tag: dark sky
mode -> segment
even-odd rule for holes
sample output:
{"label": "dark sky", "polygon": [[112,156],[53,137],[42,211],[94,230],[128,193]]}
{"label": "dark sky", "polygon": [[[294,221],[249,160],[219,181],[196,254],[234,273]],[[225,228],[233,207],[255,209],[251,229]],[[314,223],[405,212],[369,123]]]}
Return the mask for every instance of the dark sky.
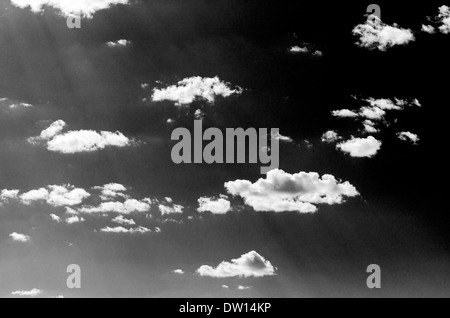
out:
{"label": "dark sky", "polygon": [[[23,193],[53,185],[72,185],[93,194],[82,205],[99,205],[92,188],[111,183],[124,184],[131,199],[153,199],[151,212],[126,214],[140,226],[162,232],[113,234],[101,232],[117,214],[83,214],[84,222],[66,225],[65,207],[36,202],[28,205],[13,199],[0,205],[0,297],[9,297],[13,291],[39,289],[44,297],[314,297],[411,297],[450,296],[449,221],[446,204],[447,118],[450,34],[420,32],[422,24],[432,24],[426,16],[435,17],[445,1],[427,1],[424,5],[403,1],[380,1],[383,23],[413,30],[416,41],[381,51],[358,47],[352,29],[366,21],[366,9],[370,1],[315,2],[295,1],[295,4],[269,0],[157,0],[135,1],[96,12],[92,18],[82,20],[82,29],[67,29],[65,17],[57,10],[49,7],[39,14],[12,6],[9,0],[0,0],[0,99],[0,165],[0,189],[16,189]],[[199,197],[215,197],[227,193],[224,184],[238,179],[255,182],[261,177],[260,164],[220,165],[193,164],[175,165],[171,159],[171,133],[176,126],[192,128],[196,109],[204,110],[203,127],[277,128],[293,141],[281,143],[280,168],[287,173],[314,172],[350,182],[361,195],[331,206],[319,203],[317,213],[279,212],[256,212],[239,197],[228,196],[232,209],[225,215],[197,212]],[[361,108],[367,98],[418,99],[423,107],[409,107],[389,118],[391,124],[375,136],[384,143],[374,158],[354,158],[321,141],[324,131],[336,130],[346,140],[361,136],[358,120],[333,118],[331,110]],[[117,131],[136,142],[130,147],[108,147],[91,152],[64,154],[48,150],[44,142],[34,145],[27,141],[59,119],[67,123],[67,131]],[[245,89],[242,94],[216,98],[213,104],[201,99],[180,107],[171,101],[154,102],[151,98],[154,87],[160,89],[194,76],[214,78]],[[194,274],[201,265],[216,266],[223,261],[230,261],[255,250],[277,268],[275,276],[252,278],[210,278]],[[79,264],[82,270],[82,289],[70,291],[66,286],[68,264]],[[382,289],[368,290],[366,267],[372,263],[382,266]],[[183,214],[161,215],[154,201],[163,202],[166,196],[185,208]],[[395,137],[401,131],[412,131],[421,137],[417,146]],[[11,232],[29,236],[27,243],[12,240]],[[294,46],[307,47],[310,52],[295,54],[289,51]],[[106,43],[126,39],[129,45],[110,47]],[[62,218],[61,224],[51,220],[50,213]],[[24,102],[33,107],[9,107]],[[183,276],[172,273],[183,268]],[[253,287],[238,291],[237,286]]]}

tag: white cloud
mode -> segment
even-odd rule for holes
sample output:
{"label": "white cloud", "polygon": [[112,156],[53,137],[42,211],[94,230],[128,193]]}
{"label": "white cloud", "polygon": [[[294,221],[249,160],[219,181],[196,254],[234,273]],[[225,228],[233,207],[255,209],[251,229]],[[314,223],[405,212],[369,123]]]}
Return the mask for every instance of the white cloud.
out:
{"label": "white cloud", "polygon": [[18,190],[11,190],[5,189],[0,191],[0,204],[5,202],[9,202],[11,200],[16,200],[20,191]]}
{"label": "white cloud", "polygon": [[67,218],[66,221],[67,224],[74,224],[84,222],[85,220],[84,218],[74,215],[74,216]]}
{"label": "white cloud", "polygon": [[444,34],[449,34],[450,32],[450,7],[445,5],[444,5],[439,8],[439,14],[437,18],[440,23],[442,23],[442,24],[439,28],[440,32]]}
{"label": "white cloud", "polygon": [[30,237],[26,235],[14,232],[9,235],[12,239],[13,241],[20,242],[28,242],[30,239]]}
{"label": "white cloud", "polygon": [[401,132],[397,134],[397,136],[400,140],[404,141],[408,141],[414,144],[415,145],[417,145],[420,140],[419,136],[416,134],[409,132]]}
{"label": "white cloud", "polygon": [[199,207],[197,210],[199,212],[210,212],[214,214],[225,214],[231,210],[231,205],[230,201],[224,198],[214,199],[216,198],[214,198],[203,197],[198,199]]}
{"label": "white cloud", "polygon": [[102,186],[94,187],[93,189],[102,191],[101,192],[101,194],[100,198],[105,201],[110,199],[119,197],[128,198],[128,196],[122,192],[128,191],[126,187],[120,184],[114,183],[109,183],[111,184],[106,184]]}
{"label": "white cloud", "polygon": [[161,204],[159,205],[159,209],[162,215],[178,214],[183,213],[184,206],[174,204],[176,205],[169,206]]}
{"label": "white cloud", "polygon": [[378,140],[372,136],[365,138],[354,138],[354,137],[350,140],[341,143],[337,145],[337,149],[338,149],[348,154],[353,157],[361,158],[365,157],[370,158],[375,156],[381,148],[382,142]]}
{"label": "white cloud", "polygon": [[422,29],[421,29],[422,31],[427,33],[432,34],[436,33],[436,29],[432,26],[428,25],[422,25]]}
{"label": "white cloud", "polygon": [[120,40],[113,42],[107,42],[107,46],[112,48],[117,47],[124,47],[128,46],[131,42],[125,39],[120,39]]}
{"label": "white cloud", "polygon": [[338,110],[332,111],[332,115],[335,117],[346,118],[355,118],[359,116],[358,113],[355,112],[347,109],[341,109],[343,110]]}
{"label": "white cloud", "polygon": [[386,114],[386,111],[385,111],[378,107],[362,107],[360,110],[360,115],[365,118],[372,120],[382,120]]}
{"label": "white cloud", "polygon": [[212,78],[192,77],[190,78],[186,78],[178,82],[177,85],[173,85],[166,88],[153,90],[152,100],[157,102],[166,100],[175,102],[177,106],[190,104],[198,98],[208,101],[209,103],[213,103],[217,96],[228,97],[232,95],[238,95],[242,93],[243,89],[239,87],[234,88],[230,88],[230,84],[222,81],[217,77]]}
{"label": "white cloud", "polygon": [[50,214],[51,219],[56,222],[59,223],[62,221],[60,217],[54,214]]}
{"label": "white cloud", "polygon": [[111,221],[114,223],[115,223],[123,225],[136,225],[136,222],[132,219],[127,219],[121,215],[118,216]]}
{"label": "white cloud", "polygon": [[101,232],[107,233],[124,234],[144,234],[150,232],[151,232],[151,230],[147,228],[140,226],[136,228],[127,229],[123,227],[119,226],[120,227],[113,227],[115,228],[107,227],[103,228],[102,227]]}
{"label": "white cloud", "polygon": [[370,98],[365,101],[369,102],[370,106],[378,108],[384,110],[402,110],[404,106],[408,104],[408,102],[404,100],[402,100],[396,99],[396,103],[395,104],[393,100],[387,99],[382,98],[380,99]]}
{"label": "white cloud", "polygon": [[66,154],[70,154],[84,152],[92,152],[101,150],[107,147],[124,147],[132,145],[132,141],[119,132],[100,131],[100,133],[90,130],[81,130],[79,131],[70,131],[64,134],[58,135],[47,143],[47,148],[49,151],[58,152]]}
{"label": "white cloud", "polygon": [[302,213],[312,213],[317,211],[315,204],[343,204],[345,197],[354,197],[360,195],[355,187],[348,182],[341,182],[331,175],[325,175],[321,178],[319,174],[302,172],[292,175],[281,170],[276,169],[267,173],[266,179],[259,179],[255,184],[247,180],[238,180],[225,183],[225,187],[230,194],[244,198],[246,204],[252,207],[257,211],[264,211],[283,212],[294,211]]}
{"label": "white cloud", "polygon": [[222,288],[227,289],[229,289],[229,286],[227,285],[222,285]]}
{"label": "white cloud", "polygon": [[78,212],[87,214],[100,213],[112,213],[127,214],[138,213],[149,212],[151,208],[150,204],[145,199],[141,201],[134,199],[128,199],[124,202],[102,202],[99,206],[95,207],[91,206],[84,206],[79,209],[78,208]]}
{"label": "white cloud", "polygon": [[356,43],[358,46],[370,49],[377,49],[381,51],[386,51],[387,49],[397,45],[405,45],[415,40],[413,32],[409,29],[400,28],[396,23],[392,26],[385,24],[377,17],[371,16],[365,24],[360,24],[353,29],[353,34],[359,37],[359,41]]}
{"label": "white cloud", "polygon": [[287,136],[284,136],[282,135],[278,132],[272,134],[272,138],[273,138],[280,141],[287,142],[293,142],[293,139]]}
{"label": "white cloud", "polygon": [[46,129],[41,132],[40,136],[28,138],[28,142],[32,144],[38,144],[42,142],[45,142],[49,151],[58,152],[66,154],[70,154],[84,152],[92,152],[101,150],[107,147],[124,147],[133,145],[134,142],[119,132],[114,132],[104,131],[98,132],[91,130],[70,131],[66,133],[61,133],[66,126],[66,122],[59,120],[53,123]]}
{"label": "white cloud", "polygon": [[333,143],[342,139],[342,137],[338,135],[339,134],[335,131],[330,130],[330,131],[325,132],[322,136],[321,141],[327,143]]}
{"label": "white cloud", "polygon": [[376,124],[370,120],[366,120],[363,122],[364,128],[364,132],[371,134],[376,133],[380,132],[379,131],[376,127],[375,128]]}
{"label": "white cloud", "polygon": [[35,288],[29,291],[21,290],[12,292],[11,295],[15,296],[28,297],[36,297],[42,294],[42,291],[38,289]]}
{"label": "white cloud", "polygon": [[276,269],[270,262],[256,252],[252,251],[241,256],[240,258],[231,260],[231,262],[227,262],[225,261],[219,264],[216,268],[206,265],[200,267],[200,268],[195,272],[201,276],[220,278],[239,277],[258,277],[271,276],[275,275]]}
{"label": "white cloud", "polygon": [[246,286],[240,285],[236,288],[239,290],[248,290],[252,288],[251,286]]}
{"label": "white cloud", "polygon": [[179,269],[175,270],[172,272],[179,275],[183,275],[185,272],[183,270]]}
{"label": "white cloud", "polygon": [[94,13],[100,10],[106,9],[116,4],[128,4],[130,0],[11,0],[12,4],[17,7],[22,8],[30,7],[33,12],[37,13],[42,11],[46,5],[51,6],[60,10],[65,16],[69,16],[75,14],[84,16],[90,18],[92,17]]}
{"label": "white cloud", "polygon": [[41,201],[46,203],[54,207],[68,206],[72,206],[77,205],[82,203],[84,199],[90,197],[90,194],[83,189],[79,188],[76,188],[71,185],[64,185],[60,186],[56,185],[51,185],[46,188],[42,188],[23,193],[20,197],[21,202],[26,205]]}

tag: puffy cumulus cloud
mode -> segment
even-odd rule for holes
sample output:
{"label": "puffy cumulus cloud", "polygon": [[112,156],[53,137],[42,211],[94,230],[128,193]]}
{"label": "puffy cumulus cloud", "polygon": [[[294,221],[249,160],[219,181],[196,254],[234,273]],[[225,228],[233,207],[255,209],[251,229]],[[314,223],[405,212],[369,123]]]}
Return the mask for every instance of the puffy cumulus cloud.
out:
{"label": "puffy cumulus cloud", "polygon": [[308,53],[309,51],[310,50],[306,47],[294,46],[289,49],[289,51],[292,53]]}
{"label": "puffy cumulus cloud", "polygon": [[405,100],[396,99],[395,102],[389,99],[382,98],[378,99],[372,98],[370,98],[365,100],[369,103],[371,107],[375,107],[384,110],[402,110],[404,105],[408,105],[408,102]]}
{"label": "puffy cumulus cloud", "polygon": [[31,237],[24,234],[22,234],[15,232],[9,235],[12,239],[13,241],[20,242],[26,242],[30,241]]}
{"label": "puffy cumulus cloud", "polygon": [[140,226],[136,228],[127,229],[123,227],[120,226],[112,228],[110,227],[101,228],[103,229],[99,230],[104,233],[124,234],[144,234],[150,232],[151,232],[151,230],[147,228]]}
{"label": "puffy cumulus cloud", "polygon": [[70,224],[74,224],[78,223],[85,222],[85,219],[76,215],[69,217],[65,220],[66,223],[70,225]]}
{"label": "puffy cumulus cloud", "polygon": [[428,25],[422,25],[421,31],[426,32],[424,33],[434,34],[436,33],[436,29],[432,26]]}
{"label": "puffy cumulus cloud", "polygon": [[364,132],[370,134],[377,133],[380,131],[376,128],[376,124],[372,121],[370,120],[366,120],[363,122],[364,128]]}
{"label": "puffy cumulus cloud", "polygon": [[278,169],[276,169],[267,173],[266,179],[259,179],[255,184],[247,180],[238,180],[225,183],[225,187],[229,193],[235,196],[240,196],[244,199],[246,204],[252,207],[257,211],[288,212],[313,213],[317,211],[315,204],[343,204],[345,197],[357,197],[359,194],[355,187],[348,182],[344,182],[338,181],[333,175],[325,175],[321,178],[319,174],[302,172],[295,174],[290,174]]}
{"label": "puffy cumulus cloud", "polygon": [[228,97],[232,95],[238,95],[242,93],[243,89],[239,87],[231,88],[229,83],[224,82],[219,79],[219,77],[210,78],[194,77],[186,78],[178,82],[177,85],[173,85],[166,88],[158,89],[153,90],[152,100],[156,102],[163,101],[173,101],[178,106],[190,104],[197,99],[202,99],[207,101],[210,103],[214,103],[217,96]]}
{"label": "puffy cumulus cloud", "polygon": [[178,270],[174,270],[173,273],[180,275],[182,275],[186,273],[181,269],[176,269]]}
{"label": "puffy cumulus cloud", "polygon": [[87,214],[104,213],[116,213],[123,214],[142,213],[151,211],[151,206],[148,199],[140,200],[132,199],[128,199],[124,202],[103,202],[98,206],[84,206],[76,210],[81,213]]}
{"label": "puffy cumulus cloud", "polygon": [[358,113],[355,112],[347,109],[341,109],[343,110],[338,110],[332,111],[332,115],[335,117],[346,118],[355,118],[359,116]]}
{"label": "puffy cumulus cloud", "polygon": [[106,184],[102,186],[98,186],[93,188],[93,189],[102,191],[101,192],[101,194],[100,198],[105,201],[110,199],[120,197],[126,198],[130,197],[122,192],[127,192],[127,188],[123,185],[116,183],[109,183],[111,184]]}
{"label": "puffy cumulus cloud", "polygon": [[50,218],[57,223],[61,223],[62,221],[60,217],[54,214],[50,214]]}
{"label": "puffy cumulus cloud", "polygon": [[401,132],[397,134],[397,136],[400,140],[410,142],[415,145],[418,145],[420,139],[418,135],[410,132]]}
{"label": "puffy cumulus cloud", "polygon": [[132,145],[133,142],[121,133],[117,132],[101,131],[100,133],[90,130],[82,130],[78,131],[71,131],[61,135],[58,135],[47,143],[47,148],[49,151],[58,152],[66,154],[70,154],[84,152],[92,152],[101,150],[107,147],[124,147]]}
{"label": "puffy cumulus cloud", "polygon": [[136,225],[136,222],[132,219],[127,219],[122,216],[122,215],[120,215],[118,216],[112,220],[112,222],[117,224],[124,225]]}
{"label": "puffy cumulus cloud", "polygon": [[22,203],[26,205],[29,205],[36,202],[45,202],[50,205],[54,207],[71,206],[77,205],[82,203],[84,199],[90,197],[89,193],[83,189],[75,187],[71,185],[51,185],[47,187],[29,191],[20,195],[19,198]]}
{"label": "puffy cumulus cloud", "polygon": [[74,14],[79,15],[90,18],[92,17],[94,13],[100,10],[106,9],[113,5],[120,4],[128,4],[130,0],[11,0],[11,3],[15,6],[21,8],[25,8],[29,7],[33,12],[37,13],[43,11],[45,6],[51,6],[55,8],[60,10],[62,14],[66,16],[70,16]]}
{"label": "puffy cumulus cloud", "polygon": [[289,48],[289,52],[293,54],[308,54],[319,57],[322,56],[323,56],[323,52],[314,49],[314,47],[310,44],[306,43],[301,46],[297,45]]}
{"label": "puffy cumulus cloud", "polygon": [[215,268],[207,265],[202,266],[195,272],[201,276],[219,278],[242,277],[257,277],[272,276],[276,274],[276,268],[266,259],[255,251],[252,251],[239,257],[241,258],[231,260],[231,262],[227,262],[225,261],[221,263]]}
{"label": "puffy cumulus cloud", "polygon": [[120,39],[120,40],[113,42],[114,41],[108,42],[107,41],[107,46],[111,48],[120,47],[124,47],[128,46],[131,42],[125,39]]}
{"label": "puffy cumulus cloud", "polygon": [[15,291],[10,294],[14,296],[29,297],[36,297],[42,294],[43,292],[40,290],[35,288],[33,289],[28,291],[24,290]]}
{"label": "puffy cumulus cloud", "polygon": [[442,24],[439,28],[440,31],[445,34],[449,34],[450,32],[450,7],[445,5],[444,5],[439,8],[439,13],[438,18],[439,20]]}
{"label": "puffy cumulus cloud", "polygon": [[124,147],[133,145],[134,142],[119,132],[114,132],[104,131],[98,132],[91,130],[70,131],[62,134],[62,132],[66,126],[66,122],[59,120],[53,123],[46,129],[41,132],[40,136],[28,138],[28,142],[36,145],[45,142],[48,150],[51,151],[67,154],[71,154],[83,152],[92,152],[101,150],[107,147]]}
{"label": "puffy cumulus cloud", "polygon": [[390,48],[397,45],[405,45],[415,40],[413,32],[409,29],[404,29],[395,24],[391,26],[384,23],[377,17],[371,16],[365,24],[360,24],[353,29],[353,34],[359,37],[357,44],[358,46],[370,49],[377,49],[381,51],[385,51]]}
{"label": "puffy cumulus cloud", "polygon": [[199,212],[210,212],[214,214],[225,214],[231,210],[231,204],[229,200],[228,201],[226,197],[217,198],[219,199],[204,197],[198,199],[199,207],[197,210]]}
{"label": "puffy cumulus cloud", "polygon": [[0,204],[3,203],[8,202],[12,200],[17,200],[20,192],[19,190],[11,190],[5,189],[0,191]]}
{"label": "puffy cumulus cloud", "polygon": [[375,156],[381,148],[382,142],[378,140],[372,136],[365,138],[354,138],[354,137],[350,140],[341,143],[337,145],[337,149],[341,150],[343,152],[348,154],[353,157],[362,158],[371,158]]}
{"label": "puffy cumulus cloud", "polygon": [[378,107],[363,107],[360,110],[360,116],[371,120],[382,120],[386,114],[386,111]]}
{"label": "puffy cumulus cloud", "polygon": [[160,204],[158,207],[162,215],[179,214],[183,213],[184,207],[185,206],[175,204],[169,205]]}
{"label": "puffy cumulus cloud", "polygon": [[324,133],[321,138],[322,142],[329,143],[333,143],[342,139],[342,137],[338,135],[339,134],[335,131],[334,131],[331,130]]}

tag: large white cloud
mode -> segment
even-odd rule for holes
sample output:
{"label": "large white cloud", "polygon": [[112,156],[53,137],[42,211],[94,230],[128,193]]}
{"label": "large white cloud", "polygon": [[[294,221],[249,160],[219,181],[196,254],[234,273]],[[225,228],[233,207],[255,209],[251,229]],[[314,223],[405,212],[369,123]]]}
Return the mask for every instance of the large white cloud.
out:
{"label": "large white cloud", "polygon": [[337,145],[337,149],[338,149],[348,154],[353,157],[362,158],[367,157],[365,158],[370,158],[375,156],[381,148],[382,142],[378,140],[372,136],[365,138],[353,138]]}
{"label": "large white cloud", "polygon": [[238,180],[225,183],[225,187],[230,194],[244,198],[246,204],[252,207],[257,211],[262,211],[285,212],[292,211],[304,213],[312,213],[317,211],[316,204],[328,204],[330,205],[343,203],[345,197],[357,197],[359,194],[355,187],[348,182],[341,182],[331,175],[325,175],[321,178],[319,174],[302,172],[295,174],[290,174],[278,169],[268,172],[266,179],[260,179],[254,183],[247,180]]}
{"label": "large white cloud", "polygon": [[199,212],[210,212],[214,214],[225,214],[231,210],[231,205],[230,201],[223,197],[217,199],[215,198],[203,197],[198,199],[199,207],[197,210]]}
{"label": "large white cloud", "polygon": [[215,268],[207,265],[203,265],[195,272],[201,276],[219,278],[242,277],[256,277],[273,276],[276,272],[276,268],[266,259],[255,251],[252,251],[241,256],[240,258],[231,260],[231,262],[227,262],[225,261],[221,263]]}
{"label": "large white cloud", "polygon": [[371,16],[365,24],[360,24],[353,29],[353,34],[359,37],[357,44],[358,46],[370,49],[377,49],[381,51],[386,51],[387,49],[397,45],[405,45],[415,40],[413,32],[409,29],[400,28],[396,23],[392,26],[385,24],[379,19],[377,17]]}
{"label": "large white cloud", "polygon": [[118,4],[128,4],[130,0],[11,0],[11,3],[16,6],[22,8],[30,7],[33,12],[41,12],[46,5],[51,6],[60,10],[65,16],[69,16],[75,14],[82,15],[86,17],[91,17],[96,12],[100,10],[106,9],[113,5]]}
{"label": "large white cloud", "polygon": [[71,154],[85,152],[92,152],[101,150],[107,147],[124,147],[133,145],[134,142],[119,132],[103,131],[99,132],[91,130],[81,130],[62,133],[63,130],[66,126],[66,122],[59,120],[53,123],[46,129],[41,132],[40,136],[29,138],[28,141],[33,144],[45,143],[49,151],[57,152],[67,154]]}
{"label": "large white cloud", "polygon": [[177,85],[173,85],[166,88],[153,90],[152,101],[162,101],[166,100],[175,102],[176,105],[186,105],[191,103],[198,99],[202,99],[212,103],[214,102],[217,96],[228,97],[235,94],[241,94],[244,90],[239,87],[231,88],[229,83],[224,82],[219,79],[219,77],[210,78],[194,77],[186,78],[178,82]]}

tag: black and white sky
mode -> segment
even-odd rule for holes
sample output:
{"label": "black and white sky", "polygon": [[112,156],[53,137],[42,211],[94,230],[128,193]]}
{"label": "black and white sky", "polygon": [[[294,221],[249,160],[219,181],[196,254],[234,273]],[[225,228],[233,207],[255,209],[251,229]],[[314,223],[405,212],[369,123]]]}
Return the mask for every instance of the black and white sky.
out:
{"label": "black and white sky", "polygon": [[[0,0],[0,297],[437,297],[450,296],[450,221],[446,199],[448,77],[450,49],[450,4],[444,0],[419,3],[404,1],[379,1],[381,20],[366,15],[371,1],[295,2],[264,0]],[[171,132],[180,126],[193,130],[195,120],[202,120],[204,128],[279,128],[280,166],[266,175],[260,173],[261,164],[173,164]],[[371,264],[381,265],[382,289],[372,291],[366,287],[366,267]],[[68,289],[66,269],[71,263],[81,266],[82,289]],[[81,29],[68,29],[66,19],[73,14],[82,15]]]}

